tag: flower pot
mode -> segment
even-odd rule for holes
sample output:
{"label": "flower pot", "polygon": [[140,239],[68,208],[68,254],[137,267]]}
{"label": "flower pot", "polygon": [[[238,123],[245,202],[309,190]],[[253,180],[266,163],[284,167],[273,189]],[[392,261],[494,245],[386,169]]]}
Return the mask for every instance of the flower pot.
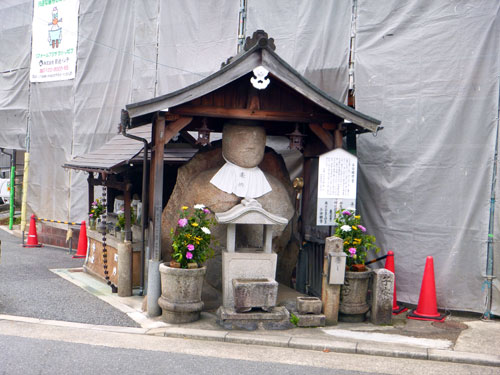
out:
{"label": "flower pot", "polygon": [[341,288],[340,304],[339,309],[339,320],[346,322],[361,322],[365,320],[365,314],[369,309],[369,305],[367,302],[367,296],[369,283],[372,272],[371,269],[363,272],[346,272],[344,284]]}
{"label": "flower pot", "polygon": [[201,297],[203,282],[206,271],[206,267],[192,269],[172,268],[164,263],[160,265],[161,286],[162,294],[158,301],[159,306],[162,308],[162,319],[167,323],[171,323],[176,324],[192,322],[199,319],[203,304]]}

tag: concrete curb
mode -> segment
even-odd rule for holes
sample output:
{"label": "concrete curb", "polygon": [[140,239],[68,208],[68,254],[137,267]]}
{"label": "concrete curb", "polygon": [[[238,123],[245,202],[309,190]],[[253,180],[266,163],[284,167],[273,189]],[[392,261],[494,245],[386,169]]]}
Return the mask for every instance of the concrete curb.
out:
{"label": "concrete curb", "polygon": [[349,354],[357,354],[412,359],[428,360],[495,367],[500,367],[500,356],[486,354],[437,349],[432,349],[382,343],[378,342],[355,342],[332,340],[327,340],[322,338],[294,337],[290,335],[258,335],[251,333],[239,331],[221,331],[180,327],[172,326],[152,329],[113,326],[104,326],[80,323],[39,319],[35,318],[6,315],[0,315],[0,320],[18,322],[92,330],[140,335],[160,336],[172,338],[178,338],[221,342],[250,345],[258,345],[274,347],[297,349]]}
{"label": "concrete curb", "polygon": [[[500,367],[500,356],[449,350],[435,349],[380,343],[338,341],[300,337],[295,337],[288,335],[271,335],[259,336],[249,333],[237,331],[217,331],[176,327],[164,329],[164,337],[214,341],[252,345],[258,345],[338,353],[355,354],[426,360],[488,366]],[[159,334],[158,329],[154,332],[146,334]]]}

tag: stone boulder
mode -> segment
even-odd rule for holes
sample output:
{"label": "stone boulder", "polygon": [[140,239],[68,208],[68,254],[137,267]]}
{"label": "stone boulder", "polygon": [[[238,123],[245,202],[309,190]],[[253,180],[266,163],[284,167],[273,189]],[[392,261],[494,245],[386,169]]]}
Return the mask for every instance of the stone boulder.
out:
{"label": "stone boulder", "polygon": [[[197,154],[186,164],[179,169],[176,184],[162,215],[162,257],[166,261],[171,260],[171,242],[170,229],[175,228],[182,205],[193,208],[193,205],[201,203],[208,207],[212,212],[225,212],[240,202],[242,198],[223,192],[210,183],[211,179],[225,162],[222,156],[222,150],[219,143],[218,147],[201,151]],[[275,227],[273,234],[273,250],[278,253],[278,257],[287,258],[286,250],[291,236],[292,221],[295,212],[293,202],[294,192],[282,157],[270,148],[266,148],[264,158],[259,166],[264,173],[273,190],[257,199],[268,212],[287,218],[289,222],[288,226]],[[216,257],[207,262],[207,270],[206,281],[216,289],[221,290],[221,269],[220,254],[226,243],[226,225],[216,225],[212,231],[212,237],[215,244]],[[262,226],[249,225],[238,228],[237,237],[237,246],[246,247],[262,247],[263,233]],[[281,263],[294,264],[296,260],[296,253],[292,252],[294,260]],[[285,272],[291,275],[291,269]],[[283,273],[278,270],[278,274]]]}

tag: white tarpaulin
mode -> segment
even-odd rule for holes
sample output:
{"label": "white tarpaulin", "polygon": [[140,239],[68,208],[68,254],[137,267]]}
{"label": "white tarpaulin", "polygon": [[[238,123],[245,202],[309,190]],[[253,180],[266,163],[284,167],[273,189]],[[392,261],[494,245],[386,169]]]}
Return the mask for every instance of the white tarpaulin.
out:
{"label": "white tarpaulin", "polygon": [[25,143],[28,114],[29,92],[29,71],[32,12],[32,0],[17,0],[6,2],[0,2],[0,23],[1,27],[0,38],[0,82],[0,147],[8,149],[25,149]]}
{"label": "white tarpaulin", "polygon": [[[417,303],[426,255],[434,256],[438,307],[483,312],[487,290],[483,277],[485,273],[494,151],[498,111],[498,89],[500,38],[499,2],[495,0],[462,1],[392,0],[380,2],[357,0],[356,74],[356,109],[383,121],[384,130],[375,138],[369,134],[359,137],[358,210],[383,251],[395,251],[398,296],[401,301]],[[87,214],[86,172],[65,171],[61,166],[73,157],[97,149],[115,135],[121,109],[129,103],[161,95],[195,82],[218,70],[222,62],[236,53],[238,42],[239,1],[132,0],[114,1],[90,0],[81,2],[78,14],[78,41],[75,80],[29,83],[32,13],[42,0],[11,0],[0,3],[0,147],[24,148],[28,118],[31,143],[31,175],[28,199],[29,212],[56,220],[81,221]],[[348,61],[351,31],[352,1],[247,0],[246,37],[263,28],[275,41],[277,53],[313,83],[336,99],[345,101],[349,83]],[[61,6],[64,1],[42,1],[50,11],[37,34],[52,52],[48,39],[55,6],[63,37],[54,44],[54,51],[67,43],[69,21]],[[500,207],[495,206],[496,225],[491,232],[496,245],[499,240]],[[500,290],[495,279],[493,312],[500,314]],[[307,225],[304,220],[304,229],[325,237],[329,233]],[[496,184],[496,193],[500,197],[500,184]],[[498,245],[495,255],[500,260]]]}
{"label": "white tarpaulin", "polygon": [[30,78],[31,82],[46,82],[73,79],[75,74],[77,51],[78,21],[78,14],[79,0],[33,0],[34,5],[32,31],[32,48]]}
{"label": "white tarpaulin", "polygon": [[[367,134],[360,137],[358,151],[360,166],[359,200],[361,213],[384,251],[393,250],[395,257],[398,299],[405,302],[417,303],[426,257],[433,256],[438,307],[483,312],[487,290],[485,280],[491,185],[499,99],[500,4],[497,0],[467,1],[398,0],[379,2],[358,0],[355,73],[356,89],[356,109],[380,119],[384,128],[376,138]],[[497,299],[496,315],[500,313]]]}

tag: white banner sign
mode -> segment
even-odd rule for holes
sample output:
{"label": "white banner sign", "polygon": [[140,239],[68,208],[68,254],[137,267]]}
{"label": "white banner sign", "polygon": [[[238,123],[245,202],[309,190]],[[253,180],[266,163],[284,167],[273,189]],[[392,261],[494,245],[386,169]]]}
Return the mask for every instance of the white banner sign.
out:
{"label": "white banner sign", "polygon": [[32,30],[32,55],[30,73],[30,82],[43,82],[73,79],[75,75],[78,27],[78,18],[79,0],[34,0],[34,6]]}
{"label": "white banner sign", "polygon": [[317,226],[329,226],[334,225],[336,211],[340,209],[350,209],[355,210],[356,198],[357,172],[357,157],[342,149],[336,149],[319,156],[318,181],[317,220]]}

